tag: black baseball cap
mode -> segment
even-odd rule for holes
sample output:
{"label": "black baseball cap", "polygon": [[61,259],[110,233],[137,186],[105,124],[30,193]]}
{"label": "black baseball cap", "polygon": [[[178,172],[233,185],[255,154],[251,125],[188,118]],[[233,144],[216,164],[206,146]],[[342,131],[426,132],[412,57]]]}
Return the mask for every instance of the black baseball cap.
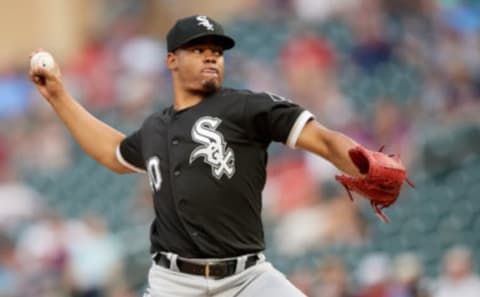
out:
{"label": "black baseball cap", "polygon": [[234,39],[225,34],[221,24],[209,17],[198,15],[194,15],[177,20],[174,26],[170,30],[167,35],[167,48],[168,52],[172,52],[181,47],[194,42],[198,39],[200,40],[207,39],[221,46],[225,50],[233,48],[235,44]]}

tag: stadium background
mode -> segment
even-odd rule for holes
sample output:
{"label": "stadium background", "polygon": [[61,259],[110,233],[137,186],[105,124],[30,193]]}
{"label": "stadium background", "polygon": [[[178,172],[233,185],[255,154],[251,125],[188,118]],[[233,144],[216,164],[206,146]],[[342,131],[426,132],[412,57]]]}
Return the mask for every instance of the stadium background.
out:
{"label": "stadium background", "polygon": [[[387,225],[380,222],[364,199],[358,198],[353,204],[333,180],[336,170],[315,156],[273,145],[270,151],[269,179],[263,200],[269,259],[309,296],[440,296],[437,290],[453,276],[451,266],[468,271],[470,263],[474,274],[480,261],[480,204],[477,199],[480,191],[480,5],[478,1],[444,0],[353,0],[319,1],[315,0],[171,1],[18,0],[2,3],[0,14],[0,215],[0,296],[137,296],[143,288],[150,263],[148,252],[148,226],[152,218],[151,200],[146,178],[137,175],[115,176],[84,155],[47,104],[34,90],[28,80],[28,56],[31,50],[41,47],[50,50],[57,58],[70,92],[95,115],[126,133],[133,131],[147,114],[170,104],[170,79],[164,63],[164,33],[177,17],[193,14],[207,14],[224,23],[226,30],[238,41],[235,50],[226,53],[226,85],[260,91],[268,90],[290,98],[311,110],[326,126],[346,133],[373,150],[385,144],[388,152],[400,152],[417,187],[414,191],[406,187],[397,203],[386,211],[393,223]],[[412,287],[419,288],[418,293],[407,290]]]}

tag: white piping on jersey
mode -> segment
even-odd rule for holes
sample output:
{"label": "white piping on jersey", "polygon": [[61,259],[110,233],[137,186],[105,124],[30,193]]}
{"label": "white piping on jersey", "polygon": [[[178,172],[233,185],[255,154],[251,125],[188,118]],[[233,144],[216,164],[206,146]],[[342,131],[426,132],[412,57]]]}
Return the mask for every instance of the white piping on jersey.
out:
{"label": "white piping on jersey", "polygon": [[131,164],[125,160],[121,154],[120,147],[120,145],[118,145],[116,149],[116,155],[117,159],[121,164],[127,168],[132,170],[138,173],[146,173],[146,171],[142,169]]}
{"label": "white piping on jersey", "polygon": [[287,139],[286,143],[289,147],[294,148],[296,147],[296,143],[301,133],[301,132],[308,121],[312,118],[314,118],[314,115],[310,112],[306,110],[305,109],[298,117],[291,129]]}

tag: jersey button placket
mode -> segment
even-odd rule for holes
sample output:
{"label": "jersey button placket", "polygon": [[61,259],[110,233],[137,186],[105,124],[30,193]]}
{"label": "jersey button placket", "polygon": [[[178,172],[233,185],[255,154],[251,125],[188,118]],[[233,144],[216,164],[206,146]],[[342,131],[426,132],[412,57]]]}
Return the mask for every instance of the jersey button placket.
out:
{"label": "jersey button placket", "polygon": [[[173,174],[174,177],[177,177],[181,175],[181,172],[179,168],[175,168],[177,169],[174,169]],[[174,147],[175,146],[179,144],[179,140],[175,137],[171,139],[171,143]]]}

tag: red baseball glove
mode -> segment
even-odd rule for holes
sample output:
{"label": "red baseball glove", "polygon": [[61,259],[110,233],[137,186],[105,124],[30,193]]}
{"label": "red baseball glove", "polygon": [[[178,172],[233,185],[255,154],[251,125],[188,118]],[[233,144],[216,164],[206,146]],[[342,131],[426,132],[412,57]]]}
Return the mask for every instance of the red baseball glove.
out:
{"label": "red baseball glove", "polygon": [[377,152],[368,150],[360,146],[349,150],[349,155],[353,162],[364,176],[360,177],[353,177],[345,175],[338,175],[334,178],[345,187],[350,198],[353,200],[351,192],[355,192],[370,200],[371,205],[378,217],[384,222],[390,222],[389,218],[381,210],[387,207],[394,203],[397,199],[404,181],[406,181],[413,188],[413,184],[407,179],[406,170],[398,155],[382,153],[383,147]]}

